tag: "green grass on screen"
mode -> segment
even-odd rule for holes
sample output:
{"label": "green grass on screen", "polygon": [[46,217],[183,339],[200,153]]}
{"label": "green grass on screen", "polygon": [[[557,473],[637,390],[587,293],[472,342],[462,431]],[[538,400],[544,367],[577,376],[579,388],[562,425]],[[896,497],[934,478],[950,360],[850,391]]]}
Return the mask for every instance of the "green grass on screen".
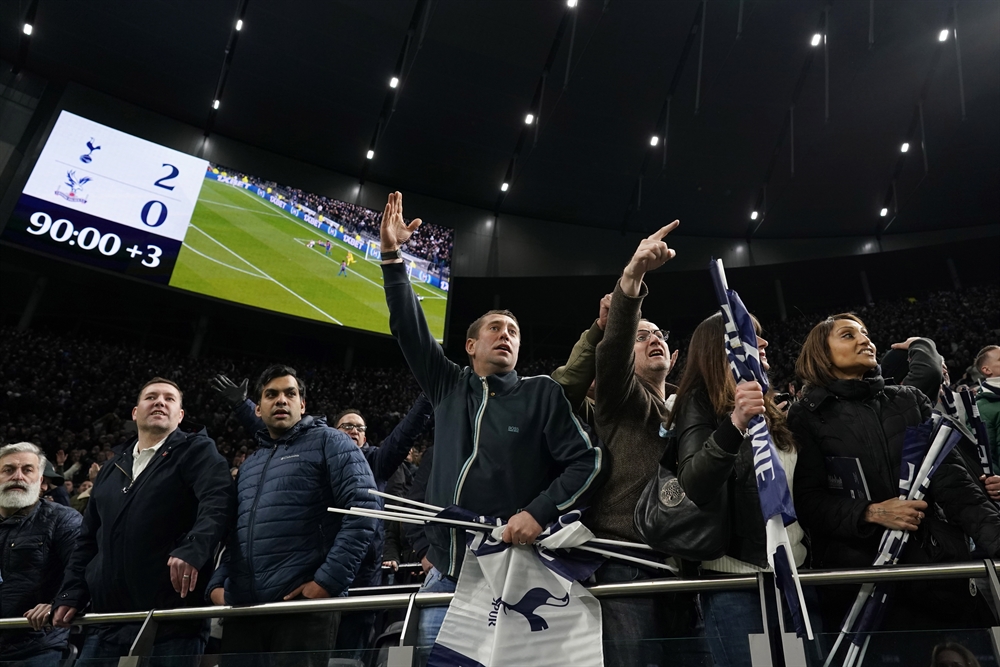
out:
{"label": "green grass on screen", "polygon": [[[252,306],[353,328],[390,333],[380,265],[364,259],[363,253],[327,235],[251,193],[207,178],[204,183],[170,281],[171,286]],[[431,285],[414,283],[431,332],[440,341],[443,337],[447,293]],[[338,276],[340,265],[349,250],[355,259],[346,276]],[[328,257],[322,244],[328,240],[334,244]],[[314,248],[306,248],[309,240],[317,240]]]}

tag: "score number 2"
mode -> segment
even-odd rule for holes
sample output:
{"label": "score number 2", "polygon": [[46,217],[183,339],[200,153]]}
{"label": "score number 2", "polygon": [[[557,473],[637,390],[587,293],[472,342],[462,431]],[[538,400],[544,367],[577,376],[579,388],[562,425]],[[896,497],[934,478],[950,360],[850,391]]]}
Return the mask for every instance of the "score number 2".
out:
{"label": "score number 2", "polygon": [[[166,220],[168,213],[167,206],[162,202],[158,200],[151,200],[145,204],[141,210],[140,216],[143,223],[150,227],[157,227],[163,224]],[[154,186],[163,188],[169,191],[173,191],[175,186],[166,183],[172,180],[179,175],[179,169],[175,166],[165,162],[162,167],[167,167],[171,170],[167,175],[160,178],[155,181]],[[155,217],[151,218],[155,208],[156,213]]]}

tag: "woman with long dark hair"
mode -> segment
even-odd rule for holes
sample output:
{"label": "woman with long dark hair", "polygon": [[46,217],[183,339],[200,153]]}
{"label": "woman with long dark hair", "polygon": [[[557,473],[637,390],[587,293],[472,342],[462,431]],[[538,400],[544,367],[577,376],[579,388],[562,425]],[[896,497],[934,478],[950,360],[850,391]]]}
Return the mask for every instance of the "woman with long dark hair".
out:
{"label": "woman with long dark hair", "polygon": [[[750,420],[757,415],[764,416],[790,483],[797,459],[795,442],[786,425],[784,415],[757,382],[735,384],[724,347],[725,331],[721,314],[715,314],[702,322],[693,333],[670,424],[678,441],[678,481],[690,499],[700,507],[721,499],[728,509],[731,533],[724,556],[701,565],[704,574],[753,574],[768,569],[765,530],[754,473],[752,445],[748,430]],[[747,634],[763,632],[758,594],[754,591],[714,591],[701,594],[707,635],[717,667],[751,666]],[[796,522],[787,528],[796,565],[802,565],[806,556],[802,531]],[[755,318],[761,366],[768,370],[766,351],[768,342],[760,336],[760,328]]]}
{"label": "woman with long dark hair", "polygon": [[[901,562],[913,564],[970,560],[968,536],[993,559],[1000,553],[1000,514],[953,452],[934,475],[925,502],[898,499],[901,458],[906,429],[926,421],[932,413],[929,400],[913,387],[886,385],[876,361],[876,349],[863,322],[853,314],[837,314],[818,323],[808,335],[796,363],[796,373],[805,383],[801,399],[789,410],[789,425],[800,447],[793,492],[797,516],[810,537],[813,568],[853,568],[873,565],[884,529],[906,530],[911,534]],[[967,580],[950,579],[935,581],[915,581],[895,586],[890,593],[882,630],[910,630],[981,627],[990,620],[982,595],[971,594]],[[855,586],[822,586],[821,597],[825,625],[838,628],[859,589]],[[863,477],[852,493],[835,482],[853,466]]]}

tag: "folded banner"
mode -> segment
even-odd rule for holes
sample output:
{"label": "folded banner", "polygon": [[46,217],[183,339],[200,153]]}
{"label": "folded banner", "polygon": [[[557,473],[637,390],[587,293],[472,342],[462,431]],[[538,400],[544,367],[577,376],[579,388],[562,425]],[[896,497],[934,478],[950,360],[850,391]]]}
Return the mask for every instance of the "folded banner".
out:
{"label": "folded banner", "polygon": [[[774,571],[776,583],[782,593],[793,621],[797,636],[813,639],[813,634],[786,527],[797,520],[785,473],[763,416],[757,415],[749,423],[749,430],[752,440],[754,468],[762,514],[764,519],[768,562]],[[730,367],[736,383],[757,381],[765,393],[769,390],[768,379],[760,363],[756,332],[749,313],[736,292],[728,288],[722,260],[713,260],[710,264],[710,271],[725,325],[725,344]]]}
{"label": "folded banner", "polygon": [[[517,546],[502,542],[503,525],[490,532],[469,532],[466,554],[456,591],[428,660],[427,667],[495,667],[499,666],[540,667],[563,664],[585,667],[603,666],[601,604],[578,582],[594,572],[604,559],[578,551],[571,553],[562,550],[579,546],[593,539],[593,534],[579,522],[579,512],[572,512],[548,527],[533,545]],[[457,507],[445,510],[453,516]],[[468,514],[471,521],[481,519]]]}

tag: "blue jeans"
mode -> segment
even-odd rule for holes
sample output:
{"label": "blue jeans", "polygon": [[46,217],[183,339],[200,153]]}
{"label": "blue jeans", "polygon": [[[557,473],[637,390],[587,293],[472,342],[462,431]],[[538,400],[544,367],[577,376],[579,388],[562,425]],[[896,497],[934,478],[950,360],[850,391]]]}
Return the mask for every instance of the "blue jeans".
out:
{"label": "blue jeans", "polygon": [[[676,593],[634,598],[612,597],[601,599],[605,666],[610,667],[645,667],[649,666],[692,667],[712,667],[711,654],[698,627],[696,596],[690,593]],[[620,583],[670,577],[668,573],[625,564],[610,560],[597,570],[595,577],[598,584]]]}
{"label": "blue jeans", "polygon": [[27,658],[16,659],[10,662],[6,662],[0,656],[0,665],[12,667],[51,667],[55,665],[59,665],[62,660],[63,655],[63,651],[59,649],[51,649]]}
{"label": "blue jeans", "polygon": [[[161,640],[154,643],[148,665],[150,667],[198,667],[205,648],[205,642],[199,637],[183,637]],[[74,667],[117,667],[119,658],[128,654],[131,646],[101,640],[96,629],[92,629],[87,635],[82,649]]]}
{"label": "blue jeans", "polygon": [[[703,593],[701,597],[705,620],[705,632],[717,667],[752,667],[748,635],[764,633],[759,593],[754,590],[723,590]],[[822,631],[820,619],[818,597],[814,588],[803,587],[803,592],[807,606],[811,610],[810,619],[814,636],[818,639]],[[822,664],[818,644],[803,638],[808,664]],[[782,600],[782,605],[786,632],[795,633],[791,618]]]}
{"label": "blue jeans", "polygon": [[[426,607],[421,609],[418,628],[418,646],[427,647],[433,646],[448,609],[447,605],[440,607]],[[457,583],[447,578],[433,566],[426,576],[420,589],[420,593],[429,592],[438,593],[443,592],[454,593]]]}

